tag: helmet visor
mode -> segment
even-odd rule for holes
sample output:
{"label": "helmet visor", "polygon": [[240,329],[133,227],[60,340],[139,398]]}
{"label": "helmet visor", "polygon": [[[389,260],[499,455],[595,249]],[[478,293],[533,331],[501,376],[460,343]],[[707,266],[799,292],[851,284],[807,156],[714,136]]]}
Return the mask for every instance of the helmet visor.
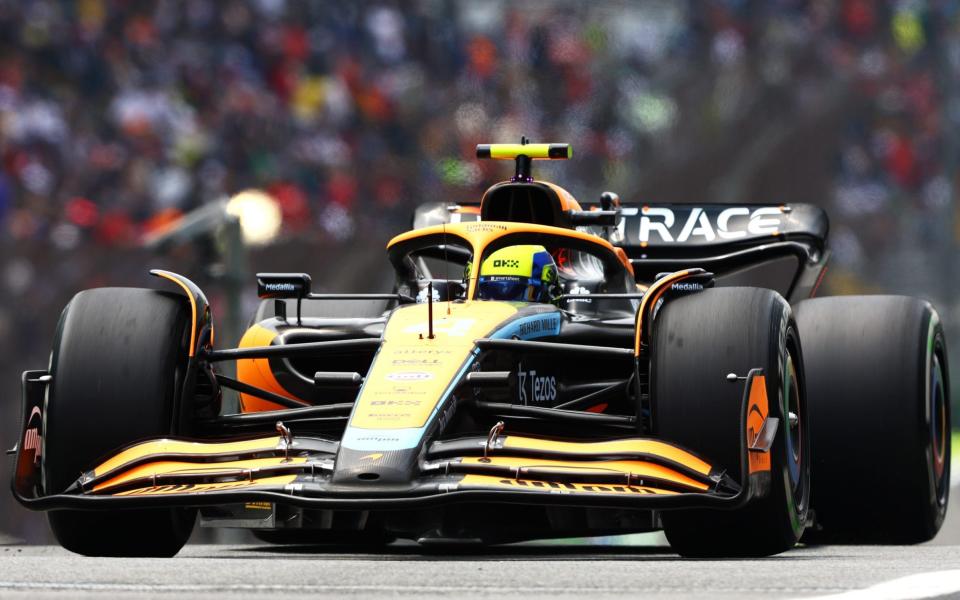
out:
{"label": "helmet visor", "polygon": [[480,277],[478,284],[478,294],[480,299],[508,301],[529,301],[532,295],[530,290],[533,280],[526,278],[503,276],[492,276],[488,277]]}

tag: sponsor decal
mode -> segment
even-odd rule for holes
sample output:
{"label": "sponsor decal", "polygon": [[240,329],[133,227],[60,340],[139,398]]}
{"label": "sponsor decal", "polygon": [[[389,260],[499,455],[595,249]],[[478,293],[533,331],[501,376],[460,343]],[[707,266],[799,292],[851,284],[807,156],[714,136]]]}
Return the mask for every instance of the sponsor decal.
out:
{"label": "sponsor decal", "polygon": [[293,292],[298,290],[298,286],[297,286],[292,283],[268,283],[270,282],[264,284],[265,290],[271,292]]}
{"label": "sponsor decal", "polygon": [[495,259],[493,262],[493,268],[519,268],[519,260],[515,259]]}
{"label": "sponsor decal", "polygon": [[[428,299],[427,297],[429,288],[425,288],[420,290],[416,297],[416,303],[420,304],[427,303]],[[436,302],[440,302],[440,292],[435,286],[432,290],[432,301]]]}
{"label": "sponsor decal", "polygon": [[652,493],[649,489],[635,486],[615,485],[601,485],[574,483],[565,483],[519,480],[502,479],[498,482],[503,485],[525,488],[560,489],[578,492],[607,493],[634,494],[648,494]]}
{"label": "sponsor decal", "polygon": [[561,320],[558,313],[549,313],[532,315],[514,320],[494,333],[489,337],[500,339],[508,339],[514,337],[525,340],[558,335],[560,330]]}
{"label": "sponsor decal", "polygon": [[378,460],[383,457],[383,453],[374,453],[368,454],[364,456],[357,460],[367,460],[374,461]]}
{"label": "sponsor decal", "polygon": [[273,505],[268,502],[248,502],[244,504],[244,508],[250,510],[273,510]]}
{"label": "sponsor decal", "polygon": [[550,317],[551,318],[540,319],[523,322],[519,324],[518,334],[522,337],[530,336],[555,329],[558,318]]}
{"label": "sponsor decal", "polygon": [[671,290],[675,291],[686,292],[697,291],[701,291],[705,288],[702,283],[694,282],[678,282],[671,285]]}
{"label": "sponsor decal", "polygon": [[385,420],[406,419],[412,417],[413,412],[380,412],[372,411],[368,413],[371,418],[381,419]]}
{"label": "sponsor decal", "polygon": [[425,355],[450,355],[453,351],[447,348],[428,348],[430,347],[414,348],[407,347],[403,348],[392,349],[392,354],[396,356],[408,356],[412,355],[416,356]]}
{"label": "sponsor decal", "polygon": [[399,382],[428,380],[434,378],[432,373],[421,371],[398,371],[386,375],[386,379]]}
{"label": "sponsor decal", "polygon": [[419,389],[407,386],[392,386],[388,388],[371,392],[369,393],[373,396],[422,396],[427,395],[427,390]]}
{"label": "sponsor decal", "polygon": [[431,358],[403,358],[399,359],[393,359],[391,364],[398,366],[436,366],[442,364],[441,359]]}
{"label": "sponsor decal", "polygon": [[[568,291],[568,294],[573,295],[588,295],[591,293],[588,289],[577,284],[573,284],[575,285]],[[575,302],[592,303],[592,299],[588,298],[570,298],[566,301],[571,302]]]}
{"label": "sponsor decal", "polygon": [[465,486],[471,486],[520,490],[539,490],[549,493],[598,493],[618,495],[640,495],[673,494],[674,492],[644,486],[607,484],[590,484],[584,483],[510,479],[479,475],[466,475],[460,483]]}
{"label": "sponsor decal", "polygon": [[387,443],[400,441],[401,437],[381,436],[369,436],[363,436],[355,437],[354,439],[359,442]]}
{"label": "sponsor decal", "polygon": [[519,403],[526,405],[530,403],[539,404],[548,404],[555,400],[557,396],[557,385],[555,376],[545,375],[538,376],[536,370],[524,370],[521,363],[518,372],[518,387]]}
{"label": "sponsor decal", "polygon": [[142,488],[119,492],[113,495],[119,496],[160,495],[168,494],[208,492],[236,489],[287,485],[295,481],[297,475],[283,475],[250,480],[188,484],[175,484]]}
{"label": "sponsor decal", "polygon": [[[24,452],[33,452],[33,462],[36,466],[40,464],[42,451],[42,438],[39,427],[42,422],[42,413],[39,407],[34,406],[27,420],[27,428],[24,434],[22,447]],[[35,416],[39,419],[37,425],[32,427]]]}
{"label": "sponsor decal", "polygon": [[423,400],[374,400],[370,402],[370,406],[419,406]]}
{"label": "sponsor decal", "polygon": [[716,220],[712,222],[709,214],[702,207],[692,207],[681,227],[674,210],[664,207],[644,207],[640,212],[638,238],[641,243],[682,243],[695,239],[707,242],[744,238],[750,235],[776,235],[782,228],[783,213],[779,207],[763,207],[751,209],[744,207],[733,207],[722,210],[716,216]]}
{"label": "sponsor decal", "polygon": [[449,402],[439,414],[437,421],[437,431],[443,431],[445,429],[455,413],[457,402]]}
{"label": "sponsor decal", "polygon": [[486,232],[497,232],[504,231],[508,228],[504,225],[498,225],[487,223],[478,222],[469,224],[465,228],[466,231],[471,233]]}

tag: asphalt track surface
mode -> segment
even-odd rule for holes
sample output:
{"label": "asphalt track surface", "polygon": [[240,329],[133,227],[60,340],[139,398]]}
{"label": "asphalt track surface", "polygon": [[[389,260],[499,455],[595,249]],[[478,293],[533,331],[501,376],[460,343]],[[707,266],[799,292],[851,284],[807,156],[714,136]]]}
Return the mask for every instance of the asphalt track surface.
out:
{"label": "asphalt track surface", "polygon": [[708,561],[679,559],[654,536],[632,536],[633,545],[610,545],[611,540],[558,544],[529,544],[477,550],[448,548],[423,549],[414,545],[392,545],[383,549],[346,552],[337,548],[287,546],[190,544],[174,559],[107,559],[78,557],[54,546],[0,545],[0,598],[160,598],[192,599],[288,597],[335,598],[598,598],[771,598],[823,597],[852,600],[960,597],[960,498],[954,497],[952,514],[934,542],[914,547],[840,546],[802,547],[769,559]]}
{"label": "asphalt track surface", "polygon": [[479,549],[443,547],[426,549],[402,542],[381,549],[350,551],[327,547],[268,546],[256,542],[237,545],[190,544],[174,559],[108,559],[79,557],[54,546],[25,546],[0,542],[0,599],[131,598],[194,599],[288,597],[333,598],[554,598],[785,598],[820,597],[838,600],[900,600],[926,598],[960,598],[960,469],[954,460],[954,486],[947,520],[934,542],[918,546],[802,546],[778,556],[760,560],[684,560],[671,553],[658,534],[562,543],[539,543]]}
{"label": "asphalt track surface", "polygon": [[[5,598],[229,598],[267,597],[374,598],[574,598],[645,597],[668,598],[751,598],[823,596],[859,590],[912,574],[938,572],[942,575],[925,575],[905,587],[915,592],[924,588],[928,581],[940,580],[940,590],[960,594],[960,546],[798,548],[782,556],[761,560],[702,561],[680,560],[661,547],[559,546],[512,547],[482,554],[462,553],[425,555],[403,546],[378,554],[325,552],[316,548],[288,548],[281,551],[259,546],[229,546],[191,545],[176,558],[167,560],[79,558],[51,546],[0,548],[0,597]],[[875,591],[853,597],[883,598]],[[945,597],[936,593],[911,597]]]}

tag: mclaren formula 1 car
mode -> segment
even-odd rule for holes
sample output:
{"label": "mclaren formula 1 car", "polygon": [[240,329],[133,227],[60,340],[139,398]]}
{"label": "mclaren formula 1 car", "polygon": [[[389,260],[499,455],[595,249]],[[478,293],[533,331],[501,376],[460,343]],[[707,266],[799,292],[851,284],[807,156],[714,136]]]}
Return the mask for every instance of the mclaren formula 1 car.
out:
{"label": "mclaren formula 1 car", "polygon": [[[77,293],[60,316],[48,368],[22,374],[23,420],[16,458],[13,494],[28,508],[48,511],[51,530],[65,548],[86,555],[175,555],[199,518],[203,526],[249,528],[265,541],[283,543],[383,544],[402,537],[428,544],[496,544],[535,539],[663,530],[673,549],[685,556],[762,556],[783,552],[801,541],[911,543],[932,539],[944,520],[949,486],[949,416],[947,358],[943,331],[932,305],[918,299],[888,296],[812,298],[825,272],[827,218],[811,205],[622,205],[615,194],[603,193],[596,204],[580,205],[563,187],[531,178],[532,160],[569,158],[566,144],[521,144],[480,145],[478,157],[516,161],[514,177],[490,187],[477,204],[433,203],[416,209],[413,229],[390,240],[386,252],[397,278],[390,294],[314,294],[308,274],[260,273],[257,282],[262,304],[238,348],[217,348],[210,308],[203,292],[183,275],[154,270],[170,290],[114,288]],[[223,394],[238,394],[239,413],[221,414]]]}

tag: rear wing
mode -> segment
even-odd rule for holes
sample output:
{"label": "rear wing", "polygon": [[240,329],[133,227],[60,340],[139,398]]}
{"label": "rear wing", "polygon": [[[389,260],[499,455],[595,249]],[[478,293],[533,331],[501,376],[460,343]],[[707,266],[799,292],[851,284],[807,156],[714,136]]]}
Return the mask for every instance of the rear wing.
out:
{"label": "rear wing", "polygon": [[697,267],[716,273],[718,285],[748,285],[775,289],[792,302],[813,295],[822,277],[828,256],[826,245],[829,228],[828,218],[824,210],[811,204],[761,205],[698,204],[663,204],[624,205],[613,241],[625,250],[632,263],[638,281],[652,281],[659,273]]}
{"label": "rear wing", "polygon": [[[828,257],[827,240],[829,225],[825,210],[810,204],[763,204],[741,205],[706,203],[696,204],[645,203],[618,206],[619,216],[615,226],[580,226],[576,228],[597,234],[623,249],[631,260],[638,284],[652,282],[660,273],[698,267],[716,273],[718,285],[748,285],[774,289],[792,302],[814,295],[824,273]],[[481,220],[480,205],[476,203],[437,203],[426,203],[416,208],[412,225],[417,228],[444,223]],[[599,211],[600,206],[584,206],[584,212]]]}
{"label": "rear wing", "polygon": [[826,214],[820,207],[806,204],[772,205],[683,204],[662,204],[625,205],[621,209],[622,217],[618,226],[621,239],[617,241],[631,256],[654,255],[678,256],[693,250],[701,254],[786,240],[794,240],[822,249],[828,233],[828,222]]}

